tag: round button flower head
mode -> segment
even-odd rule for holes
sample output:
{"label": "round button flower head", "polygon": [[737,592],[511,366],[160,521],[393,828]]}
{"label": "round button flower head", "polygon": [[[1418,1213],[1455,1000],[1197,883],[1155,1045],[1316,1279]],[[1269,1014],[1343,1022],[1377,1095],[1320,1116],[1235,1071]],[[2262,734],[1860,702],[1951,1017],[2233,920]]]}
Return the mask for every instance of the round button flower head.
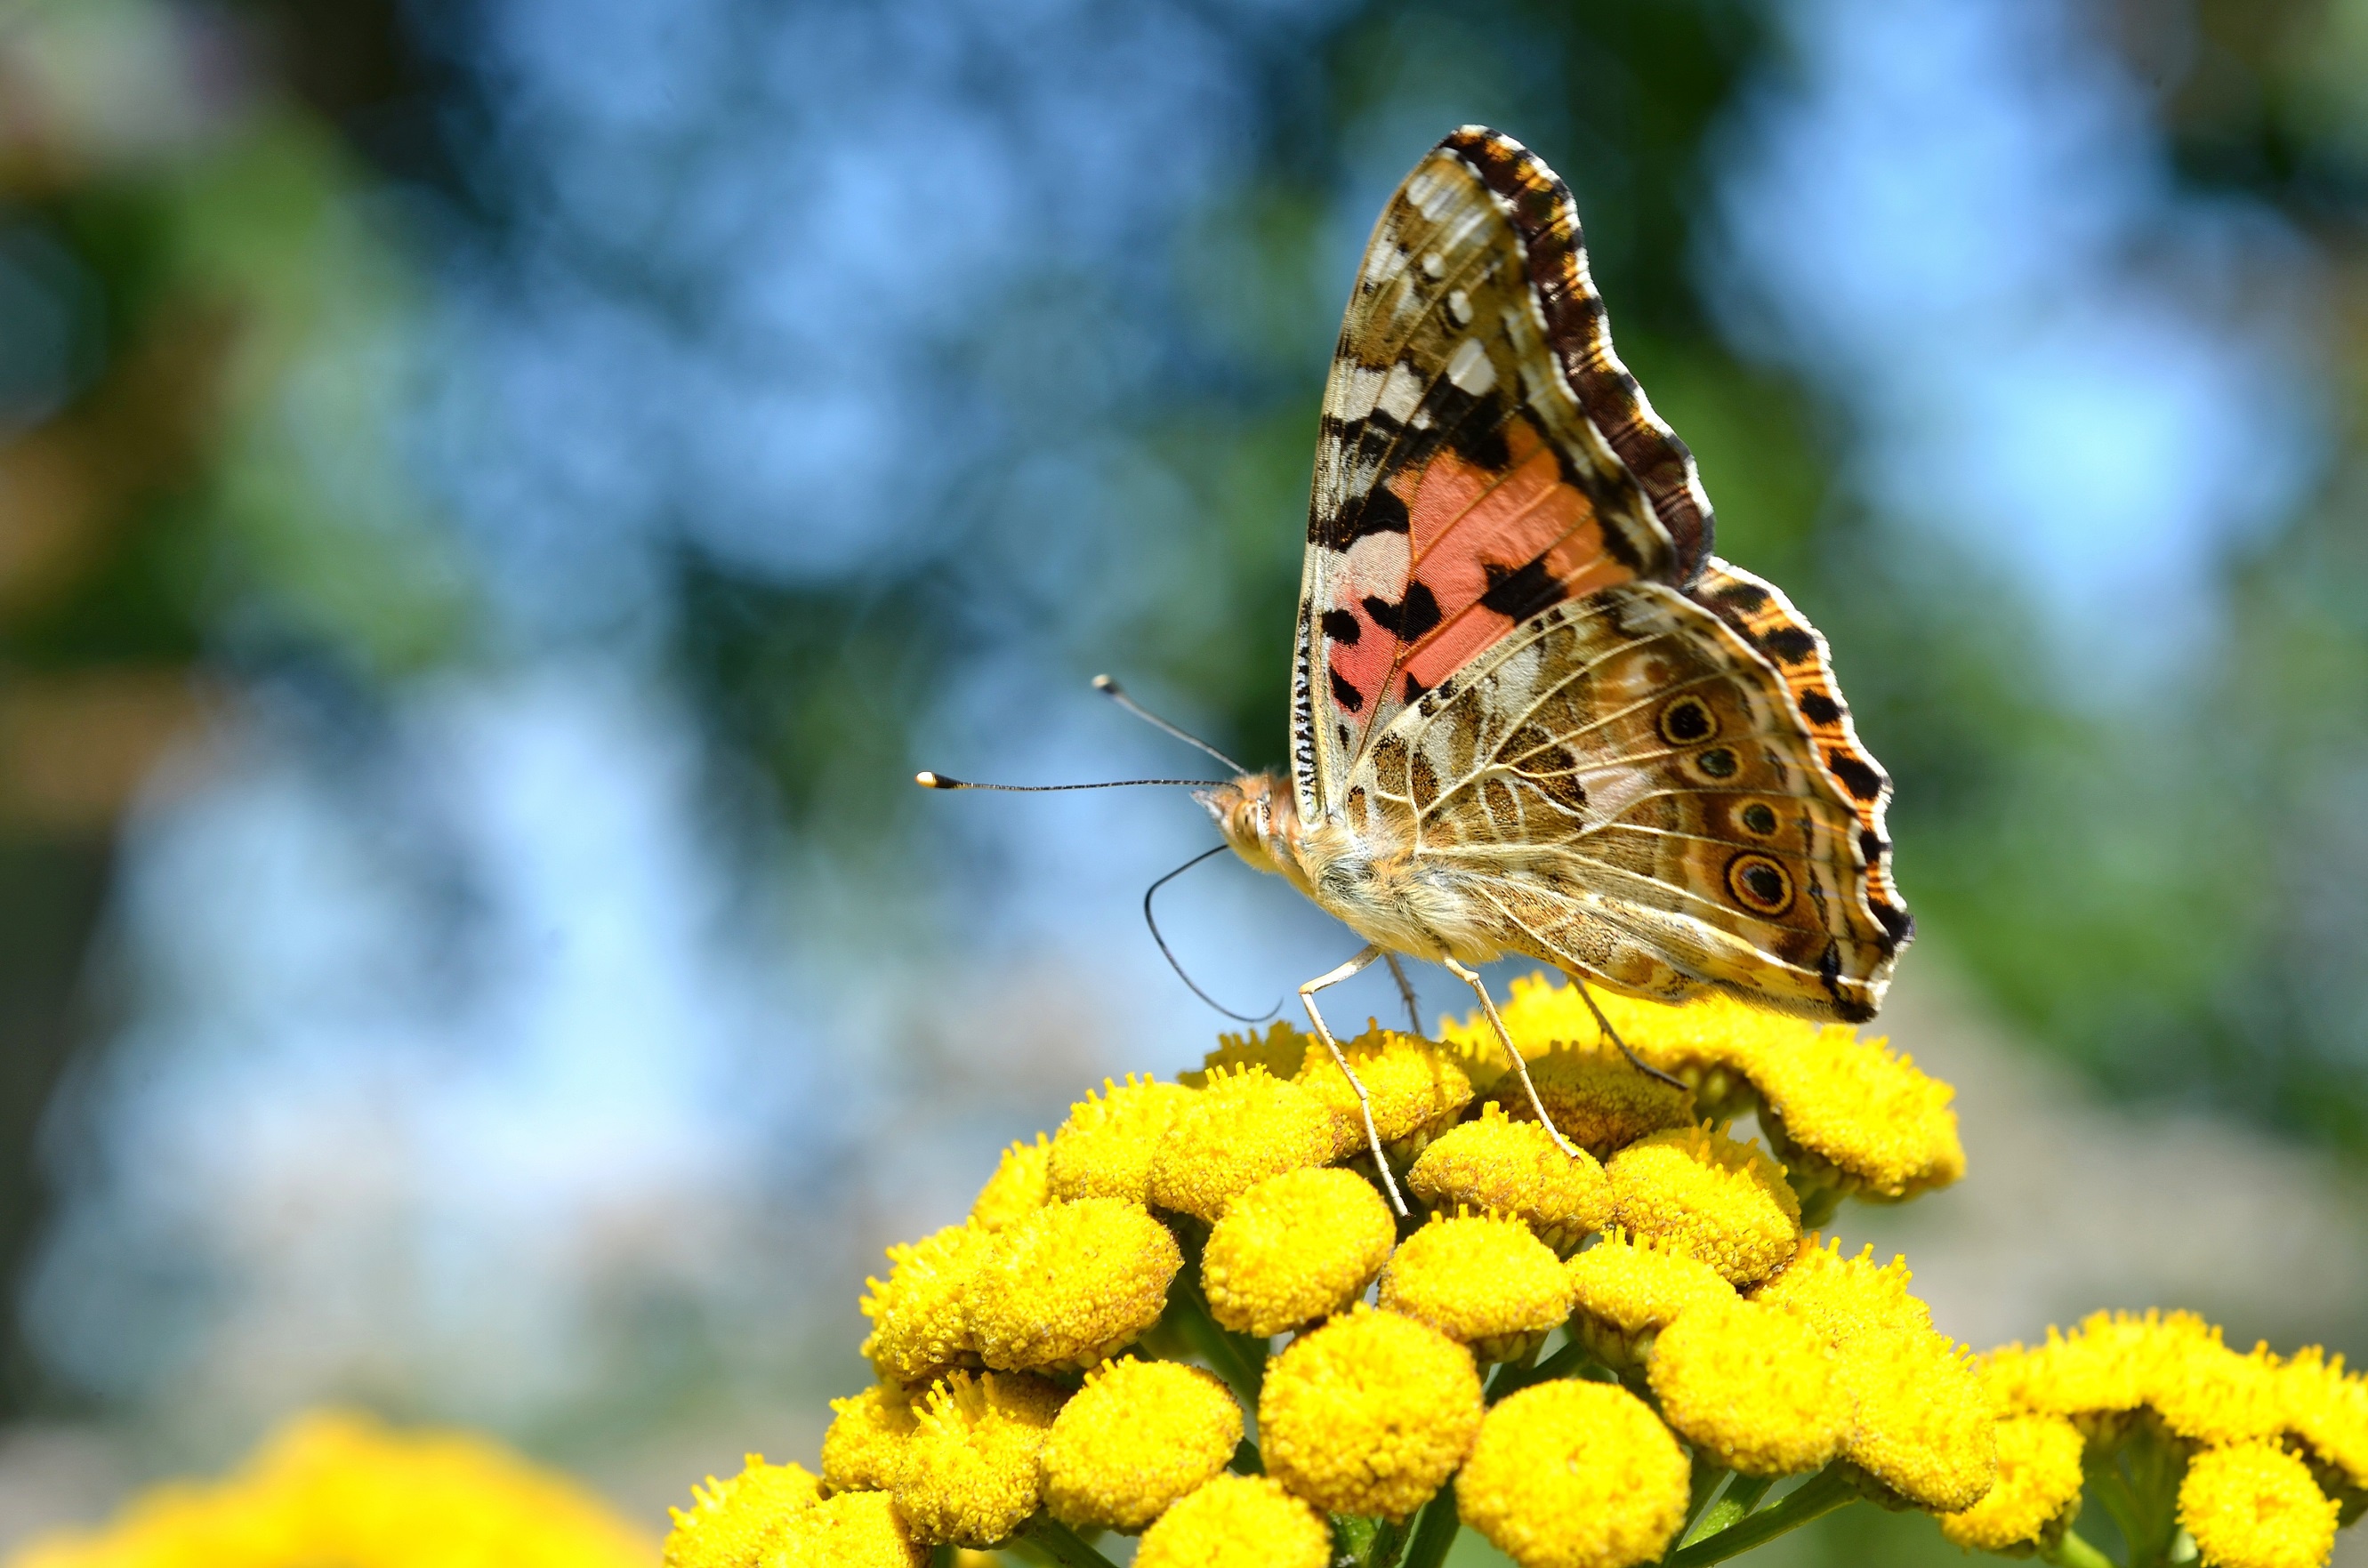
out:
{"label": "round button flower head", "polygon": [[1319,1041],[1278,1019],[1262,1035],[1247,1032],[1219,1035],[1219,1049],[1204,1055],[1201,1069],[1178,1074],[1178,1082],[1194,1090],[1205,1088],[1211,1073],[1234,1070],[1254,1064],[1280,1080],[1295,1079],[1310,1048],[1321,1049]]}
{"label": "round button flower head", "polygon": [[2210,1324],[2191,1313],[2149,1312],[2142,1316],[2111,1312],[2093,1313],[2067,1335],[2051,1327],[2045,1341],[2036,1348],[2012,1345],[1990,1352],[1983,1360],[1985,1379],[2005,1408],[2020,1413],[2055,1414],[2091,1423],[2135,1410],[2151,1401],[2161,1381],[2160,1371],[2165,1360],[2178,1361],[2191,1344],[2210,1335]]}
{"label": "round button flower head", "polygon": [[1326,1511],[1403,1517],[1430,1497],[1463,1460],[1484,1413],[1482,1389],[1473,1358],[1464,1347],[1424,1323],[1360,1306],[1294,1341],[1268,1366],[1258,1405],[1258,1425],[1266,1471],[1288,1489]]}
{"label": "round button flower head", "polygon": [[1794,1256],[1799,1232],[1800,1207],[1780,1167],[1759,1150],[1703,1127],[1657,1132],[1617,1153],[1607,1165],[1619,1221],[1634,1234],[1660,1241],[1703,1260],[1738,1287],[1769,1278]]}
{"label": "round button flower head", "polygon": [[2083,1436],[2067,1418],[2050,1415],[2023,1415],[2006,1418],[1998,1424],[1998,1478],[1990,1492],[1970,1508],[1940,1516],[1942,1533],[1961,1548],[2007,1554],[2050,1543],[2078,1511],[2083,1483]]}
{"label": "round button flower head", "polygon": [[1049,1431],[1043,1452],[1046,1506],[1055,1517],[1071,1526],[1137,1532],[1224,1469],[1242,1439],[1245,1426],[1240,1408],[1222,1382],[1207,1372],[1175,1363],[1128,1358],[1098,1369],[1063,1407]]}
{"label": "round button flower head", "polygon": [[822,1480],[834,1491],[882,1490],[893,1488],[907,1441],[916,1424],[910,1398],[903,1391],[878,1385],[853,1396],[830,1402],[835,1417],[821,1444]]}
{"label": "round button flower head", "polygon": [[1309,1167],[1266,1178],[1239,1195],[1212,1228],[1203,1252],[1200,1278],[1212,1314],[1227,1329],[1264,1338],[1336,1313],[1360,1294],[1387,1260],[1397,1237],[1394,1220],[1376,1189],[1354,1171],[1330,1167]]}
{"label": "round button flower head", "polygon": [[1853,1409],[1852,1425],[1842,1448],[1845,1457],[1910,1506],[1935,1513],[1954,1513],[1972,1507],[1988,1493],[1998,1474],[1996,1420],[1988,1393],[1972,1362],[1939,1334],[1881,1328],[1861,1332],[1837,1346],[1840,1381]]}
{"label": "round button flower head", "polygon": [[1183,1261],[1174,1236],[1144,1208],[1113,1199],[1099,1198],[1053,1204],[996,1234],[973,1271],[964,1300],[971,1338],[986,1365],[1000,1370],[1090,1367],[1142,1335],[1164,1312],[1167,1290]]}
{"label": "round button flower head", "polygon": [[1680,1314],[1656,1338],[1647,1376],[1664,1418],[1679,1434],[1723,1465],[1746,1475],[1776,1477],[1820,1468],[1836,1454],[1850,1424],[1851,1407],[1839,1384],[1832,1351],[1811,1326],[1792,1313],[1746,1301],[1701,1302]]}
{"label": "round button flower head", "polygon": [[1133,1561],[1136,1568],[1324,1568],[1331,1560],[1332,1535],[1315,1510],[1268,1477],[1220,1474],[1168,1509],[1144,1534]]}
{"label": "round button flower head", "polygon": [[2286,1426],[2285,1385],[2265,1344],[2242,1356],[2226,1347],[2215,1326],[2204,1335],[2170,1337],[2157,1364],[2148,1399],[2172,1434],[2202,1445],[2214,1447],[2274,1438]]}
{"label": "round button flower head", "polygon": [[1479,1119],[1451,1128],[1428,1144],[1406,1175],[1406,1187],[1433,1208],[1452,1211],[1461,1205],[1509,1214],[1526,1222],[1543,1243],[1566,1256],[1590,1233],[1611,1222],[1613,1200],[1608,1179],[1594,1156],[1583,1152],[1577,1160],[1565,1155],[1539,1123],[1509,1119],[1500,1104],[1486,1101]]}
{"label": "round button flower head", "polygon": [[1455,1486],[1461,1517],[1522,1568],[1625,1568],[1660,1559],[1684,1520],[1689,1499],[1690,1462],[1676,1439],[1641,1400],[1616,1385],[1564,1379],[1513,1393],[1490,1410]]}
{"label": "round button flower head", "polygon": [[1042,1494],[1041,1448],[1064,1397],[1058,1386],[1033,1376],[956,1372],[932,1389],[919,1412],[893,1489],[894,1503],[917,1541],[985,1548],[1004,1540],[1040,1506]]}
{"label": "round button flower head", "polygon": [[[1642,1073],[1611,1044],[1564,1042],[1530,1062],[1530,1075],[1549,1115],[1567,1138],[1600,1159],[1654,1132],[1694,1125],[1694,1094]],[[1492,1091],[1515,1119],[1533,1120],[1536,1113],[1517,1081],[1508,1077],[1497,1082]]]}
{"label": "round button flower head", "polygon": [[1015,1142],[1003,1154],[995,1172],[975,1199],[970,1216],[970,1225],[978,1230],[993,1233],[1042,1208],[1051,1200],[1049,1179],[1051,1148],[1041,1132],[1034,1142]]}
{"label": "round button flower head", "polygon": [[2340,1356],[2329,1358],[2321,1347],[2310,1346],[2300,1351],[2280,1369],[2288,1426],[2327,1464],[2339,1472],[2351,1491],[2368,1492],[2368,1381],[2344,1373]]}
{"label": "round button flower head", "polygon": [[755,1568],[763,1553],[777,1541],[791,1515],[814,1506],[821,1497],[821,1481],[796,1464],[768,1465],[760,1454],[748,1454],[741,1473],[722,1483],[711,1475],[703,1487],[694,1485],[692,1508],[670,1510],[674,1525],[662,1549],[666,1568]]}
{"label": "round button flower head", "polygon": [[792,1517],[761,1562],[761,1568],[921,1568],[928,1560],[928,1551],[913,1540],[905,1522],[885,1493],[871,1492],[836,1495]]}
{"label": "round button flower head", "polygon": [[1762,1099],[1762,1123],[1789,1166],[1799,1161],[1815,1187],[1897,1201],[1958,1180],[1966,1169],[1950,1085],[1927,1076],[1906,1056],[1895,1056],[1882,1040],[1861,1040],[1847,1026],[1816,1026],[1787,1018],[1752,1051],[1747,1071]]}
{"label": "round button flower head", "polygon": [[977,1362],[963,1312],[963,1298],[990,1237],[987,1233],[964,1225],[948,1227],[917,1243],[889,1247],[887,1255],[893,1266],[888,1281],[866,1280],[871,1291],[859,1304],[873,1328],[860,1348],[885,1381],[924,1386],[946,1369]]}
{"label": "round button flower head", "polygon": [[[1416,1037],[1377,1028],[1342,1044],[1342,1051],[1367,1094],[1375,1128],[1391,1154],[1403,1159],[1417,1154],[1433,1136],[1452,1126],[1474,1096],[1470,1080],[1453,1060]],[[1357,1091],[1321,1044],[1304,1052],[1295,1081],[1332,1111],[1335,1157],[1349,1157],[1366,1150],[1367,1139]]]}
{"label": "round button flower head", "polygon": [[1048,1161],[1049,1193],[1053,1199],[1114,1198],[1140,1204],[1145,1201],[1153,1156],[1172,1119],[1193,1097],[1192,1092],[1176,1084],[1138,1079],[1131,1074],[1122,1086],[1105,1079],[1103,1091],[1072,1106],[1068,1119],[1053,1136]]}
{"label": "round button flower head", "polygon": [[1332,1115],[1320,1100],[1295,1084],[1276,1079],[1257,1066],[1211,1069],[1206,1088],[1190,1097],[1167,1129],[1152,1158],[1149,1189],[1152,1204],[1213,1221],[1235,1197],[1262,1179],[1286,1171],[1326,1164],[1335,1153]]}
{"label": "round button flower head", "polygon": [[1499,1216],[1436,1217],[1399,1245],[1382,1273],[1377,1304],[1424,1322],[1468,1346],[1483,1362],[1516,1359],[1535,1349],[1547,1333],[1570,1314],[1571,1286],[1560,1260],[1520,1221]]}
{"label": "round button flower head", "polygon": [[1830,1344],[1838,1346],[1856,1334],[1880,1328],[1929,1331],[1931,1326],[1929,1307],[1907,1290],[1912,1277],[1903,1256],[1896,1256],[1888,1265],[1875,1266],[1871,1244],[1847,1259],[1839,1254],[1839,1241],[1822,1245],[1814,1235],[1804,1242],[1784,1271],[1755,1290],[1753,1299],[1766,1304],[1784,1307],[1812,1323]]}
{"label": "round button flower head", "polygon": [[1615,1230],[1565,1265],[1575,1304],[1569,1328],[1598,1359],[1620,1372],[1641,1368],[1656,1335],[1692,1304],[1736,1301],[1736,1291],[1716,1269],[1688,1256]]}
{"label": "round button flower head", "polygon": [[2318,1568],[2329,1560],[2340,1506],[2319,1491],[2304,1460],[2265,1441],[2205,1450],[2193,1456],[2179,1494],[2179,1521],[2195,1540],[2202,1561],[2212,1568]]}

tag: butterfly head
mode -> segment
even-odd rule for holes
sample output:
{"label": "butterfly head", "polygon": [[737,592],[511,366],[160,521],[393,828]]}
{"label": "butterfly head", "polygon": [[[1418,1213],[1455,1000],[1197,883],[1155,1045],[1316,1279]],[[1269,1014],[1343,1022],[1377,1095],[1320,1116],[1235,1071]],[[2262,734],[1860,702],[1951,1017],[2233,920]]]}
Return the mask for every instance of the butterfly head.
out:
{"label": "butterfly head", "polygon": [[1302,830],[1290,781],[1276,773],[1243,774],[1225,783],[1194,790],[1194,796],[1212,815],[1232,848],[1245,860],[1259,870],[1279,873],[1296,883],[1305,881],[1298,846]]}

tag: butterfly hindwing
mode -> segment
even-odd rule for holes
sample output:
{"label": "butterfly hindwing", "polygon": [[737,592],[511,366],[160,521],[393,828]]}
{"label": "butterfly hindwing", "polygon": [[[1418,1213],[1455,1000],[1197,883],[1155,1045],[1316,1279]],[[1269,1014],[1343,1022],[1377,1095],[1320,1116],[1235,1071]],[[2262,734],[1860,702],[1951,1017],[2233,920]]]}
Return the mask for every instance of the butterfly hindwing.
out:
{"label": "butterfly hindwing", "polygon": [[1294,687],[1294,782],[1302,813],[1312,818],[1338,800],[1350,764],[1398,712],[1538,611],[1622,581],[1690,582],[1707,555],[1712,517],[1685,447],[1661,423],[1612,350],[1602,306],[1589,280],[1576,210],[1562,181],[1517,142],[1486,130],[1465,127],[1436,146],[1393,196],[1367,247],[1327,383],[1311,506]]}

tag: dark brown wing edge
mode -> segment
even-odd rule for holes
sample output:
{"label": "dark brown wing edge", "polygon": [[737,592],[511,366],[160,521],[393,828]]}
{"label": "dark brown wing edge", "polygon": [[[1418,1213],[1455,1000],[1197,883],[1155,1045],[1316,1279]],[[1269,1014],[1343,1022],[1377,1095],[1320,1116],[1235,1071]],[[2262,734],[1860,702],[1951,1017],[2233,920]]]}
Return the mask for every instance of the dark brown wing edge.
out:
{"label": "dark brown wing edge", "polygon": [[1884,814],[1893,792],[1890,778],[1860,741],[1834,674],[1827,640],[1773,584],[1714,557],[1706,562],[1702,579],[1689,596],[1725,621],[1780,672],[1821,768],[1861,824],[1857,842],[1869,915],[1880,930],[1878,944],[1886,958],[1912,940],[1914,923],[1894,882]]}
{"label": "dark brown wing edge", "polygon": [[1714,520],[1689,448],[1659,417],[1614,350],[1605,308],[1591,281],[1575,202],[1566,185],[1544,162],[1510,137],[1482,126],[1464,126],[1444,137],[1438,147],[1460,156],[1508,207],[1525,250],[1531,281],[1543,308],[1547,335],[1583,412],[1634,475],[1677,550],[1676,586],[1692,587],[1711,555]]}

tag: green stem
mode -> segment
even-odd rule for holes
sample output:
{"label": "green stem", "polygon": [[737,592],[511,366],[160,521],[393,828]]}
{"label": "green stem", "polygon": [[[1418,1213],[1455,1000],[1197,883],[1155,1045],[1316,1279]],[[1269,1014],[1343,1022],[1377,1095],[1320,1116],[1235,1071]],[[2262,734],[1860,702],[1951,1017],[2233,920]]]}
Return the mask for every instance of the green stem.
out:
{"label": "green stem", "polygon": [[1240,1441],[1227,1467],[1234,1473],[1251,1476],[1264,1474],[1262,1456],[1257,1445],[1246,1437]]}
{"label": "green stem", "polygon": [[1453,1485],[1452,1481],[1424,1507],[1417,1520],[1412,1540],[1400,1568],[1440,1568],[1460,1531],[1460,1518]]}
{"label": "green stem", "polygon": [[1776,1478],[1737,1476],[1725,1491],[1680,1538],[1680,1544],[1685,1545],[1724,1531],[1752,1514],[1773,1484]]}
{"label": "green stem", "polygon": [[2067,1526],[2060,1541],[2051,1549],[2043,1550],[2039,1554],[2043,1560],[2057,1568],[2115,1568],[2110,1558]]}
{"label": "green stem", "polygon": [[1264,1357],[1254,1358],[1236,1336],[1228,1333],[1212,1318],[1197,1283],[1189,1275],[1179,1278],[1169,1300],[1168,1312],[1185,1340],[1233,1390],[1245,1405],[1255,1411],[1262,1385]]}
{"label": "green stem", "polygon": [[1705,1521],[1705,1513],[1724,1484],[1733,1477],[1733,1472],[1713,1460],[1702,1451],[1697,1449],[1693,1456],[1690,1499],[1683,1526],[1678,1538],[1680,1544],[1690,1541],[1699,1535],[1713,1532],[1701,1528]]}
{"label": "green stem", "polygon": [[1703,1568],[1752,1549],[1854,1501],[1858,1494],[1839,1460],[1776,1503],[1723,1530],[1681,1548],[1666,1560],[1671,1568]]}
{"label": "green stem", "polygon": [[1064,1568],[1117,1568],[1109,1559],[1048,1514],[1039,1512],[1022,1525],[1018,1534],[1043,1551]]}

